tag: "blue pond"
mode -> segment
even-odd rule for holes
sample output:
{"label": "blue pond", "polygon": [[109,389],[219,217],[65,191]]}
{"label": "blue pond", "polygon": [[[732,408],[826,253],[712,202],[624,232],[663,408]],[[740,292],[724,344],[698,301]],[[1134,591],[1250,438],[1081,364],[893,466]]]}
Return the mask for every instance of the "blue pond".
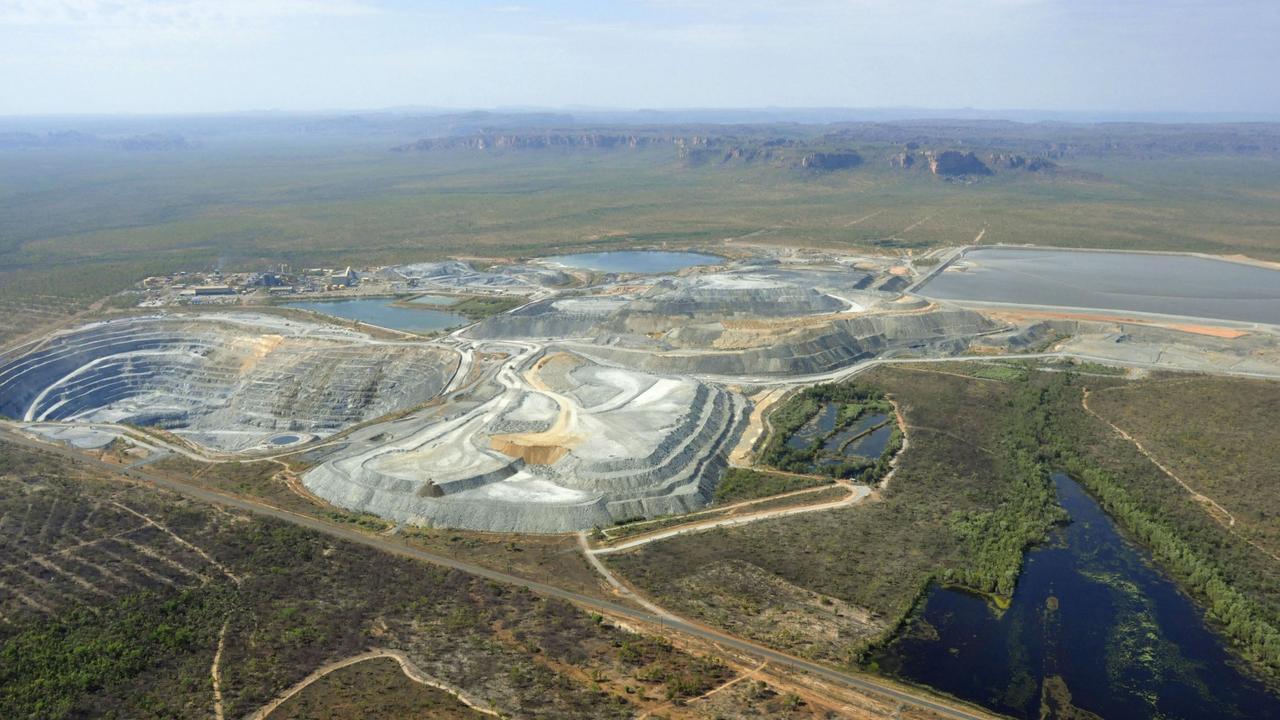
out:
{"label": "blue pond", "polygon": [[622,273],[670,273],[689,267],[718,264],[725,260],[721,257],[707,254],[688,252],[650,251],[610,251],[608,252],[586,253],[552,256],[544,259],[567,267],[605,272]]}
{"label": "blue pond", "polygon": [[423,307],[403,307],[392,305],[397,299],[388,297],[330,300],[299,301],[283,303],[283,307],[307,310],[384,327],[413,332],[431,332],[460,326],[469,322],[464,316]]}

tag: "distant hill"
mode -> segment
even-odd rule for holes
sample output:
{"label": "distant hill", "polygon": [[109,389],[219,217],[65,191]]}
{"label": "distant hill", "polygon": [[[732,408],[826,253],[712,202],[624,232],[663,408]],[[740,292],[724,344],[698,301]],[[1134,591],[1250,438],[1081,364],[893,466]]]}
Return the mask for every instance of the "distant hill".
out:
{"label": "distant hill", "polygon": [[115,149],[134,152],[166,151],[190,149],[194,146],[181,135],[161,133],[151,133],[121,137],[103,137],[77,131],[51,131],[43,133],[17,132],[0,133],[0,149],[39,148],[98,148]]}

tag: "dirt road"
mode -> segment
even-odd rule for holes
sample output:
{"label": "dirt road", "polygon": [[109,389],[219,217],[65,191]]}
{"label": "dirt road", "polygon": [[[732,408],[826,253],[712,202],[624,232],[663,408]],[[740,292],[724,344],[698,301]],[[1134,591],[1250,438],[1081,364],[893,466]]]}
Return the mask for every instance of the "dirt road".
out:
{"label": "dirt road", "polygon": [[322,666],[268,703],[250,716],[249,720],[262,720],[284,703],[315,682],[335,671],[358,663],[380,658],[389,658],[396,661],[405,675],[413,681],[450,693],[465,705],[478,712],[500,718],[499,713],[469,698],[458,689],[431,677],[422,671],[402,652],[393,650],[379,649],[370,651],[336,661]]}
{"label": "dirt road", "polygon": [[592,549],[591,553],[596,555],[620,552],[654,542],[685,534],[702,532],[717,528],[742,525],[769,519],[836,509],[853,505],[863,500],[871,494],[871,487],[847,483],[840,483],[850,491],[847,497],[835,501],[811,505],[791,506],[741,515],[685,524],[640,535],[628,540],[604,548]]}
{"label": "dirt road", "polygon": [[712,642],[840,685],[927,710],[945,718],[960,720],[987,720],[988,714],[968,710],[957,704],[871,676],[845,672],[784,653],[732,635],[643,611],[611,601],[596,598],[437,554],[410,545],[408,541],[370,535],[354,528],[275,507],[257,499],[215,492],[177,480],[157,476],[138,469],[128,470],[87,456],[65,447],[44,444],[0,428],[0,440],[70,458],[88,466],[148,483],[198,501],[234,508],[260,516],[292,523],[336,538],[381,550],[396,555],[456,570],[504,584],[522,587],[542,595],[562,599],[583,607]]}

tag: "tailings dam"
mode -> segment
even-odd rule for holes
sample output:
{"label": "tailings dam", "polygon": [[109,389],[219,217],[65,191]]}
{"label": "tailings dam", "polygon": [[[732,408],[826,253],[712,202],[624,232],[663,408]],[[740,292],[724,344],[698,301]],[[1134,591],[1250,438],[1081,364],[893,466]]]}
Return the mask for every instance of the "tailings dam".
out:
{"label": "tailings dam", "polygon": [[981,248],[969,250],[920,287],[918,293],[931,299],[1147,313],[1218,320],[1272,324],[1280,323],[1280,271],[1253,265],[1188,255],[1012,248]]}

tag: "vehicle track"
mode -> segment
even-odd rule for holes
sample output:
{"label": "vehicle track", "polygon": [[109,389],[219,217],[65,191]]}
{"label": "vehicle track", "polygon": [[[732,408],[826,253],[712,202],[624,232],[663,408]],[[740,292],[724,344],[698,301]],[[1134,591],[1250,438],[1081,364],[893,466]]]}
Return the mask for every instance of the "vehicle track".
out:
{"label": "vehicle track", "polygon": [[848,673],[790,655],[726,633],[627,606],[430,552],[410,545],[406,539],[397,540],[367,534],[347,526],[282,509],[252,498],[216,492],[181,481],[154,475],[139,469],[127,470],[62,446],[52,445],[26,438],[4,428],[0,430],[0,439],[25,447],[57,454],[98,469],[139,480],[201,502],[231,507],[260,516],[287,522],[343,540],[378,549],[396,555],[456,570],[493,581],[525,588],[535,593],[568,601],[580,606],[615,616],[656,626],[734,649],[767,661],[847,687],[913,706],[956,720],[984,720],[990,713],[967,710],[962,706],[873,677]]}
{"label": "vehicle track", "polygon": [[1180,485],[1192,498],[1197,503],[1204,507],[1208,515],[1230,533],[1279,563],[1280,556],[1240,533],[1235,527],[1237,519],[1228,510],[1212,498],[1198,491],[1178,476],[1158,459],[1136,438],[1089,407],[1088,400],[1090,393],[1089,388],[1084,387],[1081,399],[1082,408],[1091,416],[1110,427],[1116,434],[1133,445],[1141,454],[1171,479]]}
{"label": "vehicle track", "polygon": [[841,482],[838,484],[850,490],[849,495],[836,501],[810,505],[791,506],[753,513],[691,523],[655,531],[605,547],[589,550],[592,555],[610,554],[629,550],[653,542],[692,533],[703,532],[722,527],[729,527],[753,523],[764,520],[822,511],[838,509],[859,503],[871,495],[870,487]]}
{"label": "vehicle track", "polygon": [[301,681],[279,695],[250,716],[248,720],[263,720],[280,706],[315,682],[337,670],[370,660],[382,658],[387,658],[395,660],[406,677],[420,684],[447,692],[455,697],[466,706],[480,713],[496,717],[502,717],[499,713],[468,697],[458,689],[431,677],[424,672],[404,653],[396,650],[376,649],[329,663],[317,669]]}

